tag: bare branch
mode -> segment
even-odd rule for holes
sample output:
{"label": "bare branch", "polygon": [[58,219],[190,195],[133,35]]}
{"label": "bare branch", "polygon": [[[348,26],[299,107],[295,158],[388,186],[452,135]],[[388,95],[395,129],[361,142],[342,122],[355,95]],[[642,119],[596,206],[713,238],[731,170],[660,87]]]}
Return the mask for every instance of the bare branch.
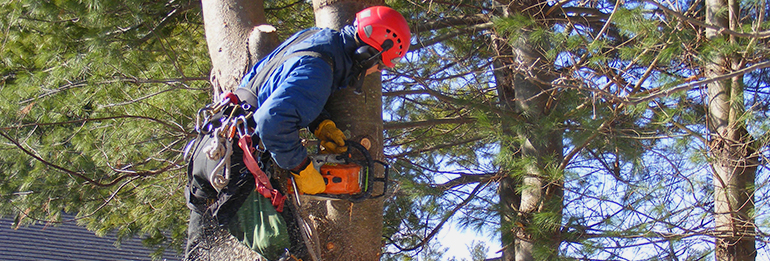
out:
{"label": "bare branch", "polygon": [[664,6],[656,1],[650,0],[645,0],[645,2],[650,3],[654,5],[669,14],[686,21],[692,24],[702,27],[716,30],[720,33],[726,33],[733,36],[748,38],[757,38],[761,39],[770,38],[770,31],[763,31],[751,33],[745,33],[739,32],[722,27],[708,24],[699,20],[695,19],[685,16],[678,12],[670,9]]}
{"label": "bare branch", "polygon": [[412,29],[415,33],[419,33],[419,32],[436,30],[450,27],[459,26],[477,25],[486,23],[490,21],[486,15],[477,14],[477,15],[461,17],[448,17],[444,18],[439,21],[422,23],[415,25]]}
{"label": "bare branch", "polygon": [[418,38],[418,43],[410,46],[409,51],[413,51],[421,49],[441,42],[464,34],[487,30],[494,27],[492,22],[487,22],[487,23],[470,26],[469,27],[456,30],[454,33],[442,35],[434,38],[423,41]]}
{"label": "bare branch", "polygon": [[446,148],[450,148],[456,146],[468,143],[479,141],[483,139],[483,137],[477,137],[471,139],[460,141],[454,143],[444,144],[432,147],[424,148],[417,150],[415,150],[409,151],[394,155],[388,155],[385,157],[390,158],[398,158],[410,155],[427,152]]}
{"label": "bare branch", "polygon": [[434,119],[421,121],[401,122],[384,122],[384,129],[387,130],[403,129],[429,126],[433,126],[443,124],[463,124],[475,122],[477,120],[474,118],[446,118],[442,119]]}
{"label": "bare branch", "polygon": [[0,127],[0,130],[4,131],[7,130],[22,128],[34,126],[46,126],[63,125],[77,123],[81,123],[95,121],[102,121],[107,120],[127,118],[134,119],[140,119],[152,121],[165,126],[171,129],[177,128],[182,132],[187,133],[187,131],[181,126],[168,123],[159,119],[154,118],[146,116],[128,115],[118,115],[114,116],[95,118],[91,118],[76,120],[59,122],[47,123],[35,123],[21,124],[16,126],[4,127]]}
{"label": "bare branch", "polygon": [[469,194],[464,200],[444,216],[440,222],[432,229],[430,233],[423,238],[422,241],[413,246],[409,247],[405,247],[399,246],[396,242],[389,238],[386,238],[397,248],[402,251],[412,251],[425,246],[440,230],[447,221],[457,212],[465,206],[470,203],[471,200],[476,197],[480,190],[490,184],[489,182],[478,184]]}

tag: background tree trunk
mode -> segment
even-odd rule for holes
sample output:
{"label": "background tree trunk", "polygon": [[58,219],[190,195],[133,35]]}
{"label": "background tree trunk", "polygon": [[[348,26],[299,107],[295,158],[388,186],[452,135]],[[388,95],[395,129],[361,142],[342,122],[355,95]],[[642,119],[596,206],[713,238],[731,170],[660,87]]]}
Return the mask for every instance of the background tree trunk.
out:
{"label": "background tree trunk", "polygon": [[[322,249],[322,260],[379,260],[382,244],[383,203],[381,199],[376,199],[353,204],[346,201],[330,201],[316,202],[311,212],[317,220],[317,228]],[[331,113],[333,119],[341,130],[348,132],[353,139],[365,136],[372,140],[372,146],[369,150],[374,159],[384,159],[382,145],[383,141],[382,98],[380,74],[373,74],[366,78],[362,94],[354,94],[351,87],[334,93],[327,103],[326,109]],[[369,6],[376,5],[382,5],[384,1],[328,1],[314,0],[313,4],[317,26],[338,29],[352,23],[357,12]],[[382,188],[375,188],[374,194],[379,194]],[[382,175],[382,170],[378,170],[376,175]]]}
{"label": "background tree trunk", "polygon": [[[559,231],[560,217],[547,226],[534,220],[534,215],[541,213],[551,212],[561,216],[563,195],[562,186],[563,180],[555,181],[547,169],[548,166],[555,166],[553,162],[560,162],[562,158],[562,141],[561,132],[557,130],[550,130],[542,124],[543,120],[550,112],[548,102],[552,97],[548,91],[549,87],[535,82],[522,72],[514,72],[512,86],[517,107],[525,117],[527,126],[517,133],[519,139],[523,141],[519,146],[521,157],[531,159],[531,162],[524,167],[524,171],[517,189],[521,191],[518,213],[522,228],[514,230],[515,259],[505,259],[521,261],[540,260],[545,257],[553,258],[557,257],[560,240]],[[519,60],[514,63],[525,67],[536,68],[543,68],[539,61],[545,60],[528,48],[525,40],[521,39],[514,47],[514,55]],[[550,82],[548,74],[539,70],[534,70],[535,77],[543,82]],[[535,253],[537,248],[547,250],[544,257]],[[533,230],[541,231],[533,234]]]}
{"label": "background tree trunk", "polygon": [[[716,260],[744,261],[756,259],[754,219],[752,213],[754,209],[754,183],[758,161],[752,147],[753,139],[748,133],[742,118],[745,111],[744,106],[742,77],[734,77],[729,79],[708,84],[708,114],[710,134],[710,155],[712,159],[711,165],[714,177],[714,206],[716,245]],[[738,9],[737,2],[724,0],[706,0],[706,23],[722,28],[737,29],[737,17],[735,13]],[[714,78],[734,70],[740,69],[739,57],[729,57],[717,55],[704,66],[707,78]],[[725,36],[713,29],[706,29],[706,36],[712,41]]]}
{"label": "background tree trunk", "polygon": [[[560,242],[559,229],[561,220],[563,191],[563,180],[554,181],[546,169],[547,166],[553,166],[562,159],[562,136],[560,131],[547,129],[542,123],[551,111],[549,103],[554,93],[549,91],[550,86],[544,84],[553,80],[548,70],[553,66],[542,62],[547,60],[531,44],[528,39],[530,28],[523,28],[519,39],[502,39],[494,37],[498,57],[495,62],[495,75],[497,92],[505,109],[523,116],[525,126],[514,131],[504,124],[505,133],[512,136],[511,140],[520,140],[522,144],[500,144],[510,151],[518,151],[517,157],[532,160],[521,170],[514,170],[506,177],[501,180],[499,193],[501,210],[503,253],[502,260],[512,260],[525,261],[557,258]],[[526,1],[518,4],[509,3],[502,6],[500,11],[506,16],[529,9],[526,15],[539,15],[531,8],[538,5],[539,1]],[[558,218],[546,227],[541,223],[535,224],[534,215],[547,212],[555,213]],[[541,232],[532,233],[537,230]]]}

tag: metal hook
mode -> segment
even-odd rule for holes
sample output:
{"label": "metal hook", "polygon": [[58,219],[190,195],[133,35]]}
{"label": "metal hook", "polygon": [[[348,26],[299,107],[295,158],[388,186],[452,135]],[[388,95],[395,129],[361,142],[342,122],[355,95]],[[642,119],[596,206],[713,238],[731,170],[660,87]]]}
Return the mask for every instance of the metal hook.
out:
{"label": "metal hook", "polygon": [[[199,109],[196,115],[196,121],[195,130],[200,133],[200,128],[202,127],[200,119],[201,119],[201,115],[206,114],[206,112],[210,112],[211,110],[211,108],[207,106],[206,107]],[[210,115],[204,115],[204,123],[206,123],[209,121],[208,120],[212,114]]]}
{"label": "metal hook", "polygon": [[241,115],[242,116],[237,117],[235,121],[236,124],[242,123],[242,125],[238,125],[237,129],[238,131],[239,136],[241,136],[242,137],[247,135],[248,133],[248,121],[247,121],[245,116]]}
{"label": "metal hook", "polygon": [[227,117],[220,118],[221,126],[215,130],[215,135],[226,137],[227,135],[226,131],[231,119]]}

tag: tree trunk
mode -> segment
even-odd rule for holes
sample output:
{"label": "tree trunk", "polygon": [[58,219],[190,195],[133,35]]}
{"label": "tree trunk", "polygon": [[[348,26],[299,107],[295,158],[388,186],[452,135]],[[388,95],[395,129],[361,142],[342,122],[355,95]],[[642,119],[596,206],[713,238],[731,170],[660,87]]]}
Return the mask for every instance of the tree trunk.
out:
{"label": "tree trunk", "polygon": [[213,69],[210,76],[213,89],[214,98],[224,91],[231,91],[238,87],[240,81],[253,64],[273,50],[278,44],[277,37],[272,26],[266,25],[266,20],[264,12],[263,0],[227,0],[223,1],[207,0],[201,0],[206,37]]}
{"label": "tree trunk", "polygon": [[[316,206],[311,209],[312,214],[315,218],[322,249],[322,260],[379,260],[382,246],[383,201],[379,199],[373,199],[354,204],[346,201],[334,201],[316,202]],[[341,130],[350,133],[350,137],[354,139],[366,136],[372,141],[372,146],[369,150],[374,159],[384,159],[383,150],[382,95],[380,74],[373,74],[366,78],[362,94],[354,94],[350,87],[334,93],[327,103],[326,109],[331,113],[333,119]],[[376,5],[382,5],[384,1],[347,1],[313,0],[317,26],[339,29],[346,25],[351,24],[357,12],[369,6]],[[373,193],[378,195],[383,188],[377,187]],[[381,177],[383,170],[378,168],[376,175]]]}
{"label": "tree trunk", "polygon": [[[232,91],[237,88],[242,78],[253,64],[266,55],[278,45],[277,35],[273,33],[275,29],[271,26],[265,24],[266,20],[262,0],[227,0],[223,1],[201,0],[206,38],[212,65],[210,79],[212,86],[212,98],[217,101],[220,94],[225,91]],[[190,249],[189,258],[196,260],[263,260],[261,256],[241,243],[228,232],[217,225],[209,215],[202,216],[191,210],[189,227],[199,227],[203,233],[194,237],[193,244],[198,246]]]}
{"label": "tree trunk", "polygon": [[[554,182],[547,172],[546,166],[556,166],[553,161],[560,162],[563,157],[562,152],[562,136],[559,130],[549,130],[544,126],[543,121],[550,112],[547,104],[551,96],[546,90],[547,86],[528,80],[526,75],[522,72],[515,72],[513,79],[513,90],[515,94],[515,101],[519,110],[525,115],[527,127],[517,133],[523,144],[519,144],[521,158],[533,160],[525,167],[520,186],[521,191],[519,209],[520,221],[523,227],[514,233],[515,260],[522,261],[549,259],[556,257],[560,243],[560,237],[559,233],[560,219],[548,227],[542,227],[543,224],[535,224],[533,218],[534,214],[549,212],[555,213],[560,217],[562,212],[563,198],[562,181]],[[528,49],[528,45],[522,40],[519,45],[514,46],[514,54],[520,60],[515,63],[522,65],[532,65],[536,68],[542,68],[543,64],[539,64],[543,59]],[[544,82],[550,82],[549,76],[544,72],[535,71],[536,77]],[[536,246],[542,250],[545,256],[535,256]],[[534,236],[532,230],[541,230],[540,234],[547,236]],[[541,132],[547,130],[546,134]]]}
{"label": "tree trunk", "polygon": [[[735,261],[756,260],[754,219],[752,215],[754,207],[754,183],[758,159],[752,147],[753,139],[748,133],[741,118],[744,114],[743,91],[743,82],[739,76],[727,80],[715,82],[708,85],[708,119],[710,134],[710,152],[714,186],[715,236],[716,260]],[[721,0],[706,0],[706,23],[723,28],[737,29],[737,18],[735,13],[738,9],[737,2]],[[730,71],[739,69],[738,57],[715,56],[713,60],[704,66],[706,77],[710,78],[719,76]],[[716,39],[720,37],[727,37],[712,29],[706,29],[706,36],[710,39]],[[730,11],[724,13],[725,8]]]}
{"label": "tree trunk", "polygon": [[[527,34],[523,33],[520,39],[493,39],[499,55],[495,62],[495,76],[498,94],[506,109],[522,115],[527,126],[520,131],[514,132],[504,126],[504,133],[517,136],[523,144],[500,144],[510,151],[518,151],[517,159],[530,159],[520,175],[508,176],[500,181],[500,196],[503,251],[502,260],[528,261],[533,260],[550,260],[557,256],[560,243],[560,219],[546,227],[534,223],[533,216],[538,213],[552,212],[560,217],[562,212],[563,198],[562,181],[553,182],[546,170],[546,166],[553,166],[550,161],[559,161],[563,158],[562,151],[562,133],[558,130],[546,130],[543,120],[550,113],[549,102],[553,94],[547,91],[550,87],[541,83],[553,80],[547,70],[551,66],[542,62],[546,60],[527,42]],[[536,6],[537,0],[530,3],[508,4],[502,8],[503,14],[528,10],[530,6]],[[533,75],[538,81],[529,80],[529,74]],[[532,233],[538,229],[540,233]]]}

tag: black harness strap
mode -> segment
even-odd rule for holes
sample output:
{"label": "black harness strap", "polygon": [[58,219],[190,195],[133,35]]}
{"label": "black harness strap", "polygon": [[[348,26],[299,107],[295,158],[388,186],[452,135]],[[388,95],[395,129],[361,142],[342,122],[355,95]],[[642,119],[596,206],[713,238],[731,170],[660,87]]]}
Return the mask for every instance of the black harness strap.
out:
{"label": "black harness strap", "polygon": [[276,68],[287,60],[296,57],[309,56],[323,59],[334,71],[334,60],[330,57],[315,51],[302,51],[291,53],[287,55],[284,53],[294,45],[303,41],[321,30],[307,30],[295,38],[280,51],[271,59],[260,70],[249,82],[246,88],[239,88],[234,92],[238,97],[239,99],[248,103],[253,106],[258,106],[258,101],[256,93],[270,75],[274,72]]}

